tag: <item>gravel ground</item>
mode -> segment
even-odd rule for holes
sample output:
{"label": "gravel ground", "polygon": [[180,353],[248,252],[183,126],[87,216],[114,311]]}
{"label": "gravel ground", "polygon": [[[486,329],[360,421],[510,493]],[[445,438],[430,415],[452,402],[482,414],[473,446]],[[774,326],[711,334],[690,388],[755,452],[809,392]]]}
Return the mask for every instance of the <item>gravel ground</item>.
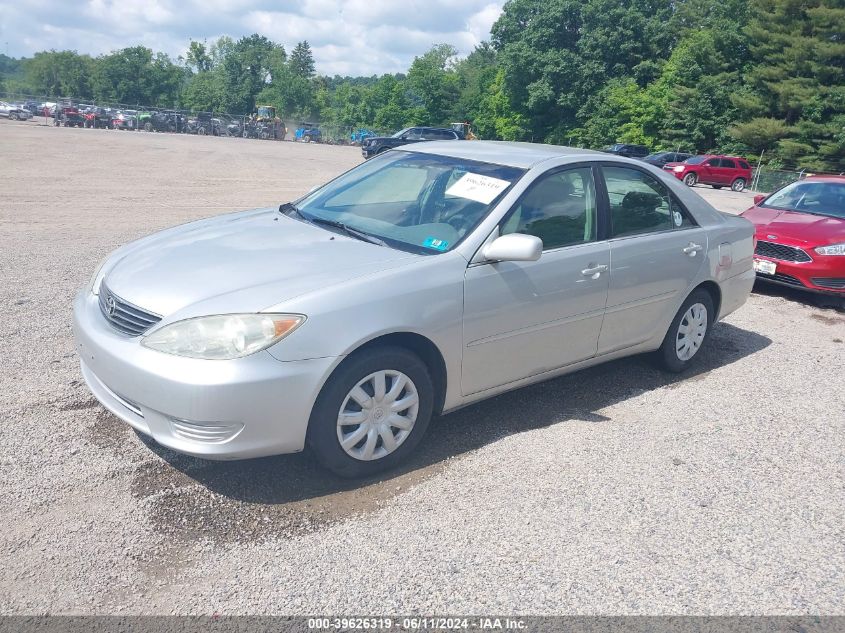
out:
{"label": "gravel ground", "polygon": [[[8,316],[1,321],[0,410],[4,433],[0,451],[0,613],[141,613],[150,614],[332,613],[669,614],[845,614],[845,497],[843,493],[845,313],[818,307],[807,297],[766,289],[717,327],[696,371],[683,377],[665,376],[641,358],[628,359],[517,391],[435,421],[417,459],[389,478],[362,482],[338,481],[318,469],[306,454],[234,463],[210,463],[174,454],[145,441],[95,403],[81,381],[71,335],[71,299],[102,257],[119,244],[167,226],[212,214],[282,202],[360,161],[357,148],[49,127],[2,121],[0,127],[4,169],[0,170],[0,303]],[[741,211],[752,196],[695,188],[725,210]]]}

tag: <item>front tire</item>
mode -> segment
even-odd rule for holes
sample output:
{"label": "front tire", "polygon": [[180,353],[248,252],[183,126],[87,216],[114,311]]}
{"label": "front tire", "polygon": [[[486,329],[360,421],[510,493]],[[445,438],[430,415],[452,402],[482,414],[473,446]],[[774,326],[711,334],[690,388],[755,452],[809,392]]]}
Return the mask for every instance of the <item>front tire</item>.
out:
{"label": "front tire", "polygon": [[434,397],[433,383],[426,366],[418,356],[401,347],[380,347],[349,356],[332,374],[317,399],[309,421],[307,442],[321,464],[339,476],[351,478],[369,476],[404,463],[423,437],[432,417]]}
{"label": "front tire", "polygon": [[697,177],[695,173],[689,173],[684,177],[683,181],[686,185],[690,187],[694,186],[697,182]]}
{"label": "front tire", "polygon": [[731,185],[731,189],[736,192],[740,192],[744,191],[746,183],[745,179],[741,178],[738,178],[733,181]]}
{"label": "front tire", "polygon": [[667,371],[674,373],[681,373],[689,367],[707,341],[715,318],[715,312],[714,303],[710,293],[703,289],[697,289],[691,293],[679,309],[672,322],[657,353],[657,359],[660,366]]}

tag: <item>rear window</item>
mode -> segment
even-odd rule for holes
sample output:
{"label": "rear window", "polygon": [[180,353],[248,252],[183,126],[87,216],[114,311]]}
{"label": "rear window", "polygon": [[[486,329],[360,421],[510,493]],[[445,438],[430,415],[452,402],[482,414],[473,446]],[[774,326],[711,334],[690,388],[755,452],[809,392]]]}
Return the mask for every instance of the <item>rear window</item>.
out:
{"label": "rear window", "polygon": [[747,162],[743,160],[740,160],[738,161],[741,168],[746,169],[750,169],[750,165]]}

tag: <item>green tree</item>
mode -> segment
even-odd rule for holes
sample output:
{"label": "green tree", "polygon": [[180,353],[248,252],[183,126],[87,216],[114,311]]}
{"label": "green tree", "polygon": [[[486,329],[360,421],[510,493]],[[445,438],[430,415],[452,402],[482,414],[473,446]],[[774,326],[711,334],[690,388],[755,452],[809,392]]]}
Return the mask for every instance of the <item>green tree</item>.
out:
{"label": "green tree", "polygon": [[33,57],[24,63],[24,80],[28,90],[40,95],[59,96],[72,96],[82,98],[92,98],[91,78],[94,67],[94,61],[87,55],[81,55],[74,51],[45,51],[36,53]]}
{"label": "green tree", "polygon": [[315,75],[315,63],[310,46],[307,41],[302,41],[297,44],[291,53],[289,61],[289,67],[292,74],[297,77],[309,79]]}
{"label": "green tree", "polygon": [[241,113],[252,112],[255,108],[257,96],[270,84],[272,77],[272,66],[278,58],[280,46],[261,35],[254,34],[240,39],[228,51],[224,52],[219,69],[223,91],[223,108],[232,113]]}
{"label": "green tree", "polygon": [[210,71],[212,67],[212,59],[206,48],[205,44],[192,40],[189,45],[189,49],[187,54],[186,61],[187,65],[193,68],[197,73],[201,73]]}
{"label": "green tree", "polygon": [[753,62],[745,77],[749,90],[740,104],[744,118],[764,116],[782,120],[787,126],[787,138],[777,144],[782,157],[798,164],[837,170],[845,169],[845,149],[841,140],[843,119],[845,115],[845,8],[841,0],[751,0],[753,16],[747,29]]}
{"label": "green tree", "polygon": [[165,53],[156,53],[145,47],[137,46],[124,49],[99,57],[95,61],[93,74],[91,79],[93,86],[93,96],[98,100],[146,106],[173,106],[178,104],[184,76],[182,69],[171,61]]}
{"label": "green tree", "polygon": [[451,118],[459,93],[458,78],[451,61],[458,53],[452,45],[440,44],[433,47],[423,55],[415,58],[410,67],[407,78],[408,96],[412,104],[416,105],[423,114],[424,122],[432,125],[448,123]]}

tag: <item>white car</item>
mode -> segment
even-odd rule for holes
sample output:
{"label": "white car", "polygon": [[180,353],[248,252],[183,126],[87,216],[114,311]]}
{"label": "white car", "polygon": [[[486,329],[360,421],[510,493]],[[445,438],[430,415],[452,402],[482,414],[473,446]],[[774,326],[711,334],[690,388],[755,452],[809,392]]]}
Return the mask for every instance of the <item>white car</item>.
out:
{"label": "white car", "polygon": [[20,106],[3,101],[0,101],[0,116],[9,118],[11,120],[27,120],[32,117],[31,113],[27,110]]}

